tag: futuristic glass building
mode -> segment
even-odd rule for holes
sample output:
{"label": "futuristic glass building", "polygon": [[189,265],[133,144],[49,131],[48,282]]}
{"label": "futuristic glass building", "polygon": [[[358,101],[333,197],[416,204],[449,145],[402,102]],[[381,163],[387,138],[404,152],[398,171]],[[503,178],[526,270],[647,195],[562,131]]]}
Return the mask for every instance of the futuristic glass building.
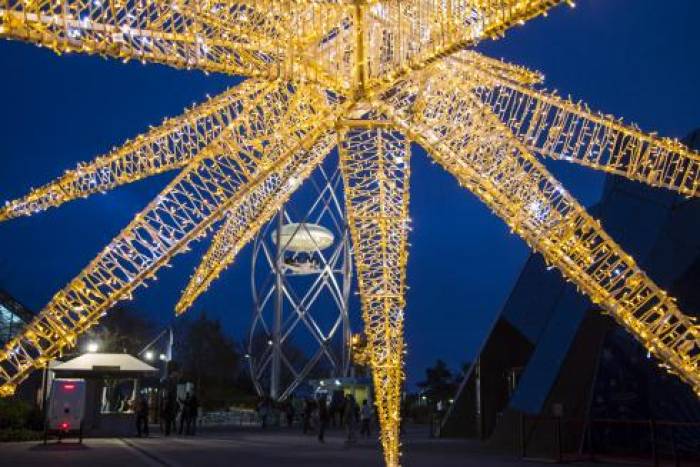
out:
{"label": "futuristic glass building", "polygon": [[32,317],[32,313],[24,306],[15,300],[8,294],[0,290],[0,344],[4,344],[15,335],[26,323]]}

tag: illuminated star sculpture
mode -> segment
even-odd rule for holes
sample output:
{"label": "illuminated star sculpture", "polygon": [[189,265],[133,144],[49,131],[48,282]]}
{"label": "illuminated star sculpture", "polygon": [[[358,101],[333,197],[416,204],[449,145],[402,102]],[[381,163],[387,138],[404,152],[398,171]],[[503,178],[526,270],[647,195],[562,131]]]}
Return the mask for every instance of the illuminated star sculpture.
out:
{"label": "illuminated star sculpture", "polygon": [[420,145],[563,275],[639,340],[670,371],[700,392],[700,330],[621,248],[546,169],[537,156],[565,160],[694,197],[698,195],[700,156],[676,141],[648,135],[633,126],[538,89],[542,75],[471,51],[480,40],[500,37],[506,30],[566,1],[547,0],[0,0],[0,36],[46,46],[60,53],[79,52],[249,77],[240,85],[160,125],[1,208],[0,221],[28,215],[167,171],[179,170],[177,177],[0,352],[0,392],[7,396],[32,371],[69,348],[117,302],[127,299],[195,240],[215,231],[213,242],[184,291],[176,312],[183,313],[234,260],[236,255],[335,146],[339,147],[348,221],[352,237],[386,465],[399,466],[400,389],[403,381],[405,281],[407,250],[410,141]]}

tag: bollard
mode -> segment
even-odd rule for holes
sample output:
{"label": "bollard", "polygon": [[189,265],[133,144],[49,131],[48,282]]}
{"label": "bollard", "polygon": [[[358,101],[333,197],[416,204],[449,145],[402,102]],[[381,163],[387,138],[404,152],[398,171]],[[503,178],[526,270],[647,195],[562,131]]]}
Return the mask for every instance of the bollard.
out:
{"label": "bollard", "polygon": [[562,447],[561,432],[561,417],[556,417],[555,428],[555,436],[557,453],[556,454],[556,463],[562,463],[563,459]]}
{"label": "bollard", "polygon": [[654,467],[659,467],[659,461],[656,440],[656,426],[654,420],[650,419],[649,421],[650,435],[652,454],[653,463]]}

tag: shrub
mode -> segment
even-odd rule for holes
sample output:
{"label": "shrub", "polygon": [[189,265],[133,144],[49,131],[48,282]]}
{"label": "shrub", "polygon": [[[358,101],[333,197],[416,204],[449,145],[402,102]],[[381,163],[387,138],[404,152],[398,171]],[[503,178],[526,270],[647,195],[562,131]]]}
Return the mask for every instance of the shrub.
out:
{"label": "shrub", "polygon": [[0,399],[0,429],[18,429],[27,428],[34,411],[32,405],[24,401],[13,399]]}
{"label": "shrub", "polygon": [[0,442],[11,442],[32,441],[39,440],[43,438],[43,432],[39,431],[35,431],[22,428],[9,428],[7,429],[0,429]]}

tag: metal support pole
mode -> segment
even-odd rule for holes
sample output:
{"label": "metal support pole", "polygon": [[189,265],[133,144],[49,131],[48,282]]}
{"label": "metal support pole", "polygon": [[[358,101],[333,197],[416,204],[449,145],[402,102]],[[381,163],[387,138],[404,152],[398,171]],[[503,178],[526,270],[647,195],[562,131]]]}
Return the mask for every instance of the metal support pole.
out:
{"label": "metal support pole", "polygon": [[356,99],[360,99],[364,96],[366,88],[366,76],[367,70],[365,67],[367,57],[367,53],[365,49],[365,28],[364,19],[366,6],[360,1],[355,1],[354,23],[356,48],[355,49],[355,61],[354,65],[355,81],[355,95]]}
{"label": "metal support pole", "polygon": [[50,360],[45,363],[42,374],[41,405],[41,409],[45,417],[46,415],[46,409],[47,395],[49,371]]}
{"label": "metal support pole", "polygon": [[133,386],[132,395],[131,399],[133,403],[134,409],[137,407],[138,401],[140,399],[139,395],[140,389],[140,381],[138,378],[134,378],[133,382]]}
{"label": "metal support pole", "polygon": [[42,399],[41,406],[43,422],[43,428],[44,432],[43,437],[43,444],[47,444],[48,428],[48,410],[47,405],[48,399],[47,394],[48,388],[49,368],[51,360],[50,360],[45,363],[43,371],[42,382]]}
{"label": "metal support pole", "polygon": [[168,341],[167,362],[171,361],[173,357],[174,335],[173,328],[171,325],[168,329],[169,335]]}
{"label": "metal support pole", "polygon": [[281,333],[282,311],[284,297],[283,294],[283,276],[282,265],[284,252],[284,248],[281,237],[284,220],[284,208],[278,210],[276,236],[276,243],[277,247],[275,260],[276,288],[275,308],[273,321],[272,342],[273,347],[272,352],[271,382],[270,387],[270,395],[275,401],[279,396],[279,392],[281,361]]}

